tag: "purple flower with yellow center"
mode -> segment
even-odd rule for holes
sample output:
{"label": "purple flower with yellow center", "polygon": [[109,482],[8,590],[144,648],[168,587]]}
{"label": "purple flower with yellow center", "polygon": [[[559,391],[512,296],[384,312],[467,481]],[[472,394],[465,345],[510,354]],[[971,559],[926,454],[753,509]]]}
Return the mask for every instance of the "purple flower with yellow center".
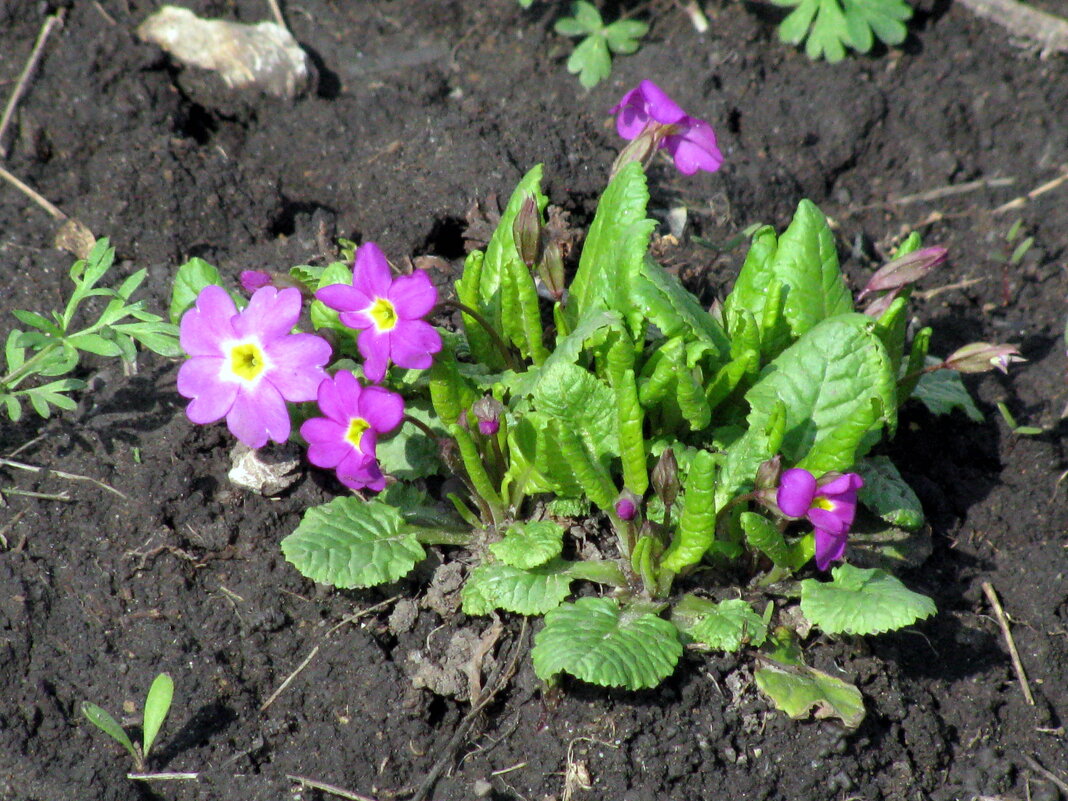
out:
{"label": "purple flower with yellow center", "polygon": [[183,315],[180,325],[180,345],[190,357],[180,368],[177,379],[178,393],[191,400],[185,412],[194,424],[213,423],[225,417],[232,435],[251,448],[260,448],[270,440],[280,443],[287,440],[292,427],[286,403],[314,400],[319,383],[327,376],[323,368],[333,354],[329,343],[316,335],[291,333],[301,312],[301,293],[295,289],[260,288],[254,293],[247,307],[239,313],[225,289],[211,284],[199,293],[195,305]]}
{"label": "purple flower with yellow center", "polygon": [[319,289],[315,296],[327,306],[340,312],[340,320],[344,325],[360,331],[357,346],[364,359],[364,375],[373,382],[381,382],[390,361],[403,368],[424,369],[431,366],[433,355],[441,350],[442,341],[438,332],[423,319],[437,303],[437,291],[424,271],[418,270],[409,275],[393,277],[384,255],[375,243],[367,242],[356,251],[352,284],[335,284]]}
{"label": "purple flower with yellow center", "polygon": [[782,475],[777,493],[776,501],[782,513],[791,518],[806,518],[814,525],[816,565],[822,571],[827,570],[831,562],[842,560],[844,555],[848,533],[855,516],[858,490],[865,485],[861,476],[855,473],[827,473],[818,480],[809,471],[799,468],[786,470]]}
{"label": "purple flower with yellow center", "polygon": [[651,137],[659,148],[665,149],[674,159],[677,169],[685,175],[692,175],[699,170],[714,172],[720,168],[724,160],[711,125],[707,122],[686,114],[660,87],[650,80],[643,80],[636,88],[628,92],[611,111],[616,117],[617,132],[625,139],[633,140],[644,134]]}
{"label": "purple flower with yellow center", "polygon": [[344,485],[353,489],[368,488],[380,492],[385,486],[385,479],[378,465],[376,451],[378,437],[395,429],[403,419],[404,405],[402,396],[377,386],[362,387],[351,371],[339,371],[334,377],[325,379],[318,387],[317,398],[319,409],[325,416],[308,419],[301,426],[300,433],[309,444],[308,459],[313,465],[334,470]]}

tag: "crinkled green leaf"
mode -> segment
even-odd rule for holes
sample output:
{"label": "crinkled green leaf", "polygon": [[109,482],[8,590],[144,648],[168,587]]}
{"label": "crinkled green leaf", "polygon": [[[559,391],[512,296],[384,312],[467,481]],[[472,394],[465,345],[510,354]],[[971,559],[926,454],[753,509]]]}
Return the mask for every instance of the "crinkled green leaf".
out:
{"label": "crinkled green leaf", "polygon": [[584,349],[596,342],[602,340],[607,331],[623,331],[622,319],[617,312],[604,310],[594,310],[587,314],[566,337],[560,338],[552,352],[540,367],[534,367],[511,378],[506,384],[513,398],[524,397],[532,393],[543,372],[561,363],[575,364]]}
{"label": "crinkled green leaf", "polygon": [[893,463],[888,457],[880,455],[864,459],[857,463],[853,470],[861,475],[865,483],[858,496],[862,504],[888,522],[894,525],[910,529],[918,528],[924,521],[924,515],[919,499],[911,488],[904,480]]}
{"label": "crinkled green leaf", "polygon": [[894,370],[874,329],[875,322],[862,314],[848,313],[827,319],[815,326],[764,369],[759,379],[745,396],[751,407],[749,427],[761,426],[778,402],[786,405],[786,424],[781,449],[786,461],[809,470],[817,475],[833,470],[849,470],[862,452],[861,443],[871,446],[865,436],[885,425],[892,429],[896,422],[896,387]]}
{"label": "crinkled green leaf", "polygon": [[[438,442],[426,435],[422,429],[407,422],[391,438],[378,441],[376,452],[382,471],[404,481],[409,481],[441,473],[443,469],[438,454]],[[405,414],[418,420],[429,426],[443,437],[445,433],[427,407],[425,401],[416,401],[405,404]]]}
{"label": "crinkled green leaf", "polygon": [[763,553],[778,567],[785,567],[795,570],[801,567],[812,557],[811,546],[803,539],[788,545],[783,535],[775,525],[764,516],[753,512],[743,512],[740,516],[740,523],[750,546]]}
{"label": "crinkled green leaf", "polygon": [[717,366],[727,360],[730,354],[730,343],[725,332],[718,322],[698,303],[697,299],[680,284],[677,278],[669,274],[657,263],[647,258],[643,262],[633,286],[635,298],[648,321],[656,325],[666,338],[681,336],[688,340],[694,340],[704,343],[715,356]]}
{"label": "crinkled green leaf", "polygon": [[378,501],[366,501],[353,497],[339,497],[326,504],[308,509],[297,529],[281,541],[281,549],[286,558],[304,575],[314,581],[346,589],[372,586],[393,581],[407,574],[417,562],[425,558],[425,551],[397,509]]}
{"label": "crinkled green leaf", "polygon": [[827,633],[872,634],[901,628],[935,613],[937,608],[929,597],[911,591],[895,577],[879,569],[859,569],[846,563],[833,569],[833,581],[824,583],[814,579],[807,579],[801,582],[801,610],[806,618]]}
{"label": "crinkled green leaf", "polygon": [[636,690],[655,686],[672,673],[682,653],[677,628],[670,622],[646,611],[623,609],[612,599],[587,597],[570,604],[564,604],[547,613],[543,630],[536,635],[532,656],[536,675],[547,681],[564,671],[584,681],[604,686],[618,686]]}
{"label": "crinkled green leaf", "polygon": [[[736,309],[745,309],[759,320],[763,319],[769,298],[768,287],[778,280],[783,286],[781,315],[795,339],[825,319],[853,311],[853,299],[840,270],[833,235],[822,212],[810,200],[801,200],[789,227],[778,238],[772,228],[766,227],[756,233],[735,285],[723,305],[728,316]],[[769,356],[770,341],[762,344],[762,354]],[[763,337],[775,339],[769,331]]]}
{"label": "crinkled green leaf", "polygon": [[804,718],[811,713],[818,719],[839,718],[848,729],[860,726],[865,714],[862,695],[855,686],[823,672],[804,665],[784,665],[768,659],[754,674],[756,683],[778,708],[794,719]]}
{"label": "crinkled green leaf", "polygon": [[714,541],[716,518],[714,499],[718,458],[708,451],[700,450],[695,453],[684,482],[685,494],[685,506],[681,515],[675,535],[661,561],[661,565],[666,569],[676,572],[699,562]]}
{"label": "crinkled green leaf", "polygon": [[489,546],[490,551],[505,564],[522,569],[530,569],[546,563],[561,553],[563,543],[564,529],[560,524],[550,520],[513,523],[508,529],[503,539]]}
{"label": "crinkled green leaf", "polygon": [[601,308],[615,309],[629,321],[634,305],[630,298],[632,275],[644,259],[654,222],[646,219],[646,208],[649,197],[645,174],[640,164],[630,163],[621,168],[601,195],[596,214],[583,245],[578,268],[569,288],[570,299],[566,311],[573,328],[592,311]]}
{"label": "crinkled green leaf", "polygon": [[[956,409],[961,409],[973,422],[982,422],[984,417],[965,386],[958,372],[947,369],[942,369],[923,374],[919,379],[911,395],[922,402],[933,414],[940,415],[950,414]],[[928,358],[928,363],[941,361]]]}
{"label": "crinkled green leaf", "polygon": [[533,404],[536,409],[566,424],[567,428],[578,434],[589,451],[599,460],[617,456],[619,452],[614,395],[609,386],[584,369],[576,365],[563,363],[543,370],[533,393]]}
{"label": "crinkled green leaf", "polygon": [[208,285],[223,285],[221,277],[217,269],[199,257],[194,257],[180,267],[175,277],[172,292],[169,314],[171,322],[177,324],[185,312],[195,304],[198,295]]}
{"label": "crinkled green leaf", "polygon": [[481,565],[471,572],[461,592],[463,611],[471,615],[486,615],[497,609],[527,615],[541,615],[557,608],[569,594],[572,577],[568,572],[569,563],[557,557],[544,564],[528,569],[523,569],[500,562]]}
{"label": "crinkled green leaf", "polygon": [[740,599],[729,599],[717,603],[688,593],[672,609],[672,622],[697,643],[712,649],[734,652],[747,643],[757,647],[763,644],[767,635],[767,622],[753,610],[749,603]]}
{"label": "crinkled green leaf", "polygon": [[851,564],[863,568],[880,568],[892,573],[905,568],[916,568],[924,564],[933,552],[933,540],[930,526],[922,526],[912,531],[888,525],[880,519],[860,514],[851,528],[848,541],[848,557]]}
{"label": "crinkled green leaf", "polygon": [[759,466],[779,452],[782,443],[787,417],[786,407],[783,402],[779,401],[772,405],[767,415],[762,415],[762,424],[751,425],[745,432],[726,447],[726,453],[715,494],[715,507],[718,513],[723,506],[737,495],[752,489]]}

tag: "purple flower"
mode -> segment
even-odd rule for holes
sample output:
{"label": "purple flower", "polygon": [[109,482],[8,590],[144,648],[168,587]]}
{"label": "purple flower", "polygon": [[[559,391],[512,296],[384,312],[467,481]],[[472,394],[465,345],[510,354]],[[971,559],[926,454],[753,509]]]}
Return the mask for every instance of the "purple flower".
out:
{"label": "purple flower", "polygon": [[715,172],[722,166],[723,157],[717,145],[715,133],[709,123],[686,114],[663,90],[650,80],[643,80],[636,88],[627,93],[611,111],[616,117],[617,132],[625,139],[633,140],[644,134],[650,135],[658,142],[657,146],[667,150],[674,158],[676,167],[685,175],[691,175],[700,170]]}
{"label": "purple flower", "polygon": [[379,382],[384,377],[389,361],[406,368],[423,369],[431,367],[433,355],[441,350],[442,340],[437,331],[423,319],[437,302],[437,291],[424,271],[418,270],[407,276],[393,277],[382,251],[371,241],[361,246],[356,252],[352,285],[336,284],[319,289],[315,296],[327,306],[340,312],[340,321],[348,327],[359,330],[358,349],[365,359],[364,373],[370,381]]}
{"label": "purple flower", "polygon": [[378,492],[385,487],[385,480],[377,463],[376,450],[378,436],[396,429],[403,417],[404,405],[401,395],[376,386],[362,387],[351,372],[339,371],[333,379],[327,378],[318,387],[317,400],[320,411],[326,416],[308,419],[301,426],[300,433],[309,444],[308,459],[314,465],[335,470],[340,481],[352,489],[369,488]]}
{"label": "purple flower", "polygon": [[301,293],[294,289],[261,288],[254,293],[247,307],[239,313],[225,289],[212,284],[200,291],[194,307],[185,312],[180,325],[180,344],[190,357],[180,368],[176,384],[180,395],[192,399],[186,410],[188,418],[196,424],[213,423],[225,417],[231,433],[250,448],[260,448],[270,439],[281,444],[289,438],[291,426],[287,403],[313,400],[319,383],[327,376],[323,368],[332,355],[330,344],[313,334],[291,334],[301,311]]}
{"label": "purple flower", "polygon": [[858,490],[864,486],[864,480],[856,473],[827,473],[818,480],[808,471],[797,467],[783,472],[775,500],[783,514],[792,518],[806,518],[815,526],[815,558],[817,566],[821,571],[826,570],[832,562],[842,560],[845,551],[847,536],[855,515]]}
{"label": "purple flower", "polygon": [[622,521],[627,522],[634,519],[638,511],[637,500],[637,496],[628,491],[624,491],[616,501],[614,507],[616,514]]}
{"label": "purple flower", "polygon": [[243,270],[239,276],[239,281],[243,289],[250,294],[265,286],[271,285],[272,281],[272,277],[270,273],[260,270]]}

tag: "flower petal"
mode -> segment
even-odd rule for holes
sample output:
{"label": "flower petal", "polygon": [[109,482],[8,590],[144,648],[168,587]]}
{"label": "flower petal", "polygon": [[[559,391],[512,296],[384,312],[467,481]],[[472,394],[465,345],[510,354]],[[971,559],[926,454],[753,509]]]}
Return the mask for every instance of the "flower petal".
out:
{"label": "flower petal", "polygon": [[193,400],[186,408],[187,417],[195,424],[206,424],[216,422],[228,414],[235,400],[239,386],[236,382],[220,381],[218,376],[224,360],[205,357],[197,357],[186,362],[180,367],[178,375],[178,393]]}
{"label": "flower petal", "polygon": [[360,405],[361,416],[379,433],[387,433],[395,429],[402,422],[404,411],[404,402],[401,395],[376,386],[366,387],[363,392]]}
{"label": "flower petal", "polygon": [[345,405],[336,385],[336,380],[328,377],[322,381],[317,389],[316,402],[321,412],[327,417],[340,425],[346,423],[348,416],[345,411]]}
{"label": "flower petal", "polygon": [[346,284],[333,284],[320,288],[315,294],[315,298],[330,308],[342,312],[356,312],[368,307],[372,302],[372,298],[350,285]]}
{"label": "flower petal", "polygon": [[441,335],[429,324],[420,320],[413,321],[400,321],[390,334],[390,355],[394,363],[401,367],[412,369],[427,369],[433,364],[432,355],[440,351],[442,347]]}
{"label": "flower petal", "polygon": [[395,279],[387,297],[393,304],[400,318],[407,320],[419,319],[427,315],[438,301],[438,293],[426,272],[422,270],[417,270],[410,275],[401,276]]}
{"label": "flower petal", "polygon": [[280,291],[272,286],[265,286],[256,291],[252,296],[247,307],[233,320],[233,328],[239,338],[256,336],[265,344],[290,333],[298,320],[301,310],[302,298],[298,289],[287,288]]}
{"label": "flower petal", "polygon": [[818,495],[825,496],[830,498],[852,492],[855,500],[855,493],[865,485],[863,479],[858,473],[846,473],[835,478],[826,484],[822,484],[819,488]]}
{"label": "flower petal", "polygon": [[649,120],[641,94],[637,88],[627,93],[609,113],[616,114],[616,125],[618,134],[624,139],[631,140],[637,137],[644,129]]}
{"label": "flower petal", "polygon": [[673,155],[677,169],[685,175],[691,175],[699,170],[714,172],[720,168],[724,159],[718,147],[713,129],[708,123],[691,118],[687,118],[690,122],[688,129],[683,133],[666,137],[662,146]]}
{"label": "flower petal", "polygon": [[386,297],[393,280],[392,274],[385,256],[375,242],[366,242],[356,250],[354,268],[353,287],[372,299],[378,297]]}
{"label": "flower petal", "polygon": [[847,543],[846,535],[835,535],[816,527],[814,532],[815,544],[815,559],[818,570],[826,571],[832,562],[839,561],[843,559]]}
{"label": "flower petal", "polygon": [[301,334],[286,335],[265,345],[265,351],[273,366],[265,377],[281,394],[287,401],[298,402],[315,400],[319,385],[327,376],[323,368],[332,356],[332,348],[326,340],[313,334]]}
{"label": "flower petal", "polygon": [[684,119],[687,115],[657,84],[650,80],[646,79],[639,84],[638,89],[645,103],[645,107],[650,117],[662,124],[674,124]]}
{"label": "flower petal", "polygon": [[227,424],[232,434],[242,442],[251,448],[259,448],[266,444],[268,438],[278,443],[286,442],[292,429],[289,413],[284,400],[277,390],[268,381],[261,381],[252,392],[243,386],[239,391],[232,407],[227,416]]}
{"label": "flower petal", "polygon": [[308,452],[308,461],[315,465],[324,468],[334,468],[354,449],[344,438],[346,431],[344,426],[331,419],[318,417],[306,420],[302,425],[300,431],[302,437],[309,443]]}
{"label": "flower petal", "polygon": [[832,501],[824,501],[831,504],[834,508],[826,509],[816,506],[810,509],[806,516],[814,526],[836,536],[844,536],[848,531],[852,523],[854,508],[845,509],[843,504],[836,503]]}
{"label": "flower petal", "polygon": [[377,461],[374,457],[354,451],[337,466],[337,476],[344,485],[354,489],[368,488],[377,491],[382,490],[385,486],[385,480],[382,474]]}
{"label": "flower petal", "polygon": [[373,327],[360,332],[357,344],[359,351],[364,358],[363,370],[366,377],[373,382],[380,382],[385,374],[390,355],[390,334],[379,334]]}
{"label": "flower petal", "polygon": [[238,314],[233,301],[222,287],[215,285],[208,285],[199,293],[195,305],[184,314],[180,323],[180,343],[183,350],[190,356],[222,356],[222,351],[218,343],[226,340],[233,339],[235,335],[231,321]]}
{"label": "flower petal", "polygon": [[799,468],[793,468],[784,472],[781,477],[776,500],[781,511],[789,517],[799,518],[804,517],[811,507],[816,491],[816,479],[809,471]]}

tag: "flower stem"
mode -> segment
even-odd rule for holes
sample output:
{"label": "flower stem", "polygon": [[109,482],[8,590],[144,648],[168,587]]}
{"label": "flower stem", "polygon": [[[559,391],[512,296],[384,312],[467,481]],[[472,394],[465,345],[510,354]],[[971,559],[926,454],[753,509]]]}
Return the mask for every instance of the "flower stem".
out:
{"label": "flower stem", "polygon": [[518,372],[520,370],[520,366],[511,350],[498,332],[482,314],[463,303],[453,300],[447,300],[439,303],[439,308],[454,308],[478,322],[491,338],[510,368]]}

